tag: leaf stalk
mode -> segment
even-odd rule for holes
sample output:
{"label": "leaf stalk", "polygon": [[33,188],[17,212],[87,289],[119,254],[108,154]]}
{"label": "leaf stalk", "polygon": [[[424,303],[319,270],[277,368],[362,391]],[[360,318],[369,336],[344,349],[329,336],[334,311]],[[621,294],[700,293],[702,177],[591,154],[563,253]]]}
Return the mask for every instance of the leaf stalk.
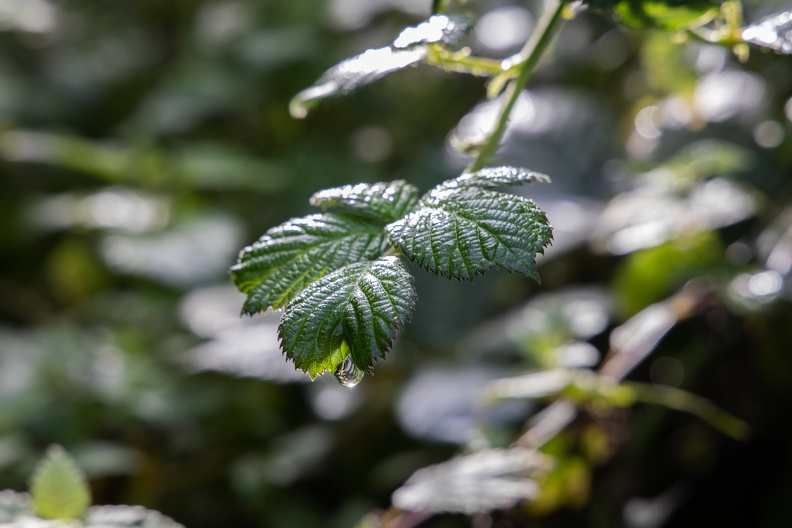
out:
{"label": "leaf stalk", "polygon": [[[536,67],[548,46],[561,18],[565,0],[549,0],[535,29],[521,51],[511,60],[514,64],[501,74],[510,76],[514,75],[515,69],[519,72],[514,80],[507,86],[503,96],[503,102],[493,129],[480,149],[478,154],[467,168],[468,173],[483,169],[500,146],[508,124],[511,113],[521,92],[534,75]],[[499,75],[491,81],[498,84]]]}

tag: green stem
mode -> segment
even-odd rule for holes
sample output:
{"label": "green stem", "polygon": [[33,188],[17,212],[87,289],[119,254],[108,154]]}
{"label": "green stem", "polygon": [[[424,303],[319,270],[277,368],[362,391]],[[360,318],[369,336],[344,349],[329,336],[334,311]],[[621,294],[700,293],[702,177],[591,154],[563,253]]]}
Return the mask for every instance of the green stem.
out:
{"label": "green stem", "polygon": [[461,51],[453,52],[448,51],[440,45],[427,46],[428,51],[428,55],[425,61],[427,64],[441,68],[445,71],[470,74],[476,76],[485,76],[489,77],[501,74],[503,73],[502,64],[502,60],[497,60],[473,56],[469,55],[469,51],[466,49]]}
{"label": "green stem", "polygon": [[564,0],[549,0],[544,11],[531,36],[516,58],[516,66],[512,66],[508,71],[520,70],[517,76],[508,86],[503,96],[503,102],[494,128],[481,148],[478,155],[467,168],[468,173],[483,168],[499,147],[507,127],[510,115],[520,94],[535,72],[535,68],[552,38],[564,6]]}
{"label": "green stem", "polygon": [[633,390],[638,401],[662,405],[671,409],[692,414],[704,420],[720,431],[738,440],[745,440],[750,434],[750,426],[741,420],[712,404],[709,400],[680,389],[665,388],[661,389],[649,386],[645,384],[628,382],[622,384]]}

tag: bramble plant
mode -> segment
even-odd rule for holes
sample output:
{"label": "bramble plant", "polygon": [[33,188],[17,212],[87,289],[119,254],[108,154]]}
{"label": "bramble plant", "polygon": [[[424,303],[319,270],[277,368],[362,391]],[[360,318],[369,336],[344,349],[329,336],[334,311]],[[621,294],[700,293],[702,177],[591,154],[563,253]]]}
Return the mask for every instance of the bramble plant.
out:
{"label": "bramble plant", "polygon": [[502,100],[495,124],[481,143],[456,145],[473,158],[465,173],[432,189],[419,200],[417,188],[404,181],[352,185],[321,191],[312,196],[311,203],[326,212],[289,221],[268,231],[259,241],[243,250],[230,275],[238,288],[248,296],[242,311],[250,315],[268,309],[286,309],[278,330],[284,354],[312,378],[330,371],[345,385],[353,386],[386,353],[399,330],[408,321],[416,299],[412,278],[401,260],[401,255],[438,275],[467,281],[493,267],[516,272],[539,281],[534,257],[552,242],[552,230],[544,213],[529,199],[496,191],[503,187],[550,179],[522,167],[488,167],[501,142],[519,94],[533,76],[561,21],[588,7],[608,10],[627,26],[667,30],[732,47],[738,56],[745,57],[746,39],[776,48],[777,43],[751,28],[743,29],[741,4],[737,1],[715,3],[705,0],[682,2],[667,0],[592,0],[588,2],[549,1],[531,36],[519,54],[502,61],[471,56],[468,48],[455,48],[472,24],[467,15],[448,15],[449,1],[435,0],[433,16],[417,26],[403,30],[390,46],[368,51],[339,63],[321,76],[315,85],[297,94],[289,108],[294,117],[303,118],[317,101],[349,92],[394,71],[421,62],[450,71],[490,77],[487,97]]}
{"label": "bramble plant", "polygon": [[417,188],[403,181],[374,184],[361,184],[322,191],[312,197],[310,202],[328,212],[295,219],[268,231],[257,243],[244,249],[238,264],[231,269],[234,282],[249,296],[243,310],[250,314],[269,308],[287,307],[278,331],[284,350],[295,365],[313,377],[331,370],[344,385],[352,385],[387,351],[396,334],[409,319],[416,297],[412,277],[395,252],[399,252],[434,274],[467,281],[495,266],[539,280],[534,257],[551,242],[552,232],[545,215],[531,200],[495,191],[501,187],[548,179],[543,175],[509,167],[476,170],[439,185],[418,199]]}

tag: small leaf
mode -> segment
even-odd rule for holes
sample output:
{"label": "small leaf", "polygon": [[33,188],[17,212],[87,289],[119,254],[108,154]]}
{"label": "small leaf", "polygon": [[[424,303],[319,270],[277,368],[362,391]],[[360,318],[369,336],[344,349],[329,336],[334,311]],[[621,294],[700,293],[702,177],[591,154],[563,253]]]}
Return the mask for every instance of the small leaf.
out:
{"label": "small leaf", "polygon": [[44,458],[36,467],[30,485],[34,509],[37,515],[46,519],[69,519],[81,517],[89,506],[91,501],[89,489],[84,475],[77,466],[73,458],[60,446],[52,446],[48,450]]}
{"label": "small leaf", "polygon": [[747,42],[775,50],[775,51],[786,54],[792,54],[792,11],[786,11],[764,18],[760,23],[748,26],[742,31],[742,39]]}
{"label": "small leaf", "polygon": [[343,61],[328,70],[318,79],[314,85],[298,93],[292,100],[289,107],[291,115],[296,118],[305,118],[312,104],[320,100],[337,95],[343,95],[359,87],[375,81],[392,72],[396,71],[423,60],[427,57],[427,45],[441,43],[447,45],[455,45],[471,26],[465,18],[442,15],[434,15],[417,26],[404,29],[390,46],[368,50],[363,53]]}
{"label": "small leaf", "polygon": [[334,372],[339,363],[350,354],[356,367],[362,370],[370,370],[375,360],[384,356],[398,332],[408,320],[416,299],[412,278],[399,258],[390,256],[375,261],[350,264],[327,275],[305,288],[289,305],[279,327],[282,348],[294,362],[296,367],[308,373],[312,378],[327,371]]}
{"label": "small leaf", "polygon": [[348,185],[324,190],[313,195],[310,200],[311,205],[319,207],[323,210],[340,209],[345,212],[361,215],[387,223],[400,219],[414,208],[418,200],[418,188],[402,180],[398,180],[389,183],[385,183]]}
{"label": "small leaf", "polygon": [[422,47],[407,49],[393,49],[389,47],[370,49],[363,53],[341,62],[323,74],[315,84],[297,94],[290,103],[289,107],[291,115],[296,118],[303,118],[307,116],[308,111],[314,102],[333,96],[346,94],[358,87],[375,81],[392,72],[406,67],[422,60],[426,57],[426,49]]}
{"label": "small leaf", "polygon": [[243,312],[250,314],[265,310],[269,307],[276,309],[285,305],[310,283],[332,271],[355,262],[377,258],[387,250],[388,244],[382,225],[363,217],[328,213],[312,215],[292,220],[269,230],[254,244],[243,249],[236,265],[231,268],[231,276],[238,289],[249,295],[243,307]]}
{"label": "small leaf", "polygon": [[443,276],[469,280],[493,267],[514,271],[539,281],[539,276],[536,270],[535,255],[542,252],[552,239],[552,229],[548,224],[545,214],[531,201],[522,197],[494,192],[494,188],[533,181],[548,181],[545,176],[525,170],[502,167],[469,173],[438,186],[421,199],[416,210],[404,218],[386,226],[391,242],[423,268]]}

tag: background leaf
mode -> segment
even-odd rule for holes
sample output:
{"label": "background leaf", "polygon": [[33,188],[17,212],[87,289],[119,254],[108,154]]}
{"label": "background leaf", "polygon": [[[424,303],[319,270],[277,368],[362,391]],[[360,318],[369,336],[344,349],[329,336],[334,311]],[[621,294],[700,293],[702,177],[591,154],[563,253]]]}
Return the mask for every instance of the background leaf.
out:
{"label": "background leaf", "polygon": [[547,179],[541,175],[520,169],[498,168],[479,171],[439,185],[422,198],[417,209],[403,219],[385,226],[392,242],[421,267],[439,275],[468,280],[492,267],[499,267],[509,271],[515,271],[539,281],[535,263],[535,254],[542,253],[552,238],[552,230],[544,213],[530,200],[517,196],[498,193],[490,189],[502,186]]}
{"label": "background leaf", "polygon": [[786,54],[792,54],[792,11],[785,11],[765,18],[757,24],[751,25],[745,28],[742,34],[742,38],[747,42],[771,49]]}
{"label": "background leaf", "polygon": [[168,517],[156,511],[146,509],[140,506],[95,506],[89,509],[86,525],[87,527],[108,528],[185,528],[181,525]]}
{"label": "background leaf", "polygon": [[476,453],[455,458],[447,462],[423,468],[417,471],[393,494],[392,501],[396,507],[410,511],[449,512],[473,514],[480,511],[512,507],[521,500],[534,497],[538,494],[539,486],[528,476],[546,471],[551,461],[539,452],[519,448],[482,450]]}
{"label": "background leaf", "polygon": [[331,271],[352,263],[376,258],[387,250],[388,242],[381,225],[368,219],[356,216],[335,214],[317,214],[291,220],[266,232],[259,241],[243,250],[236,265],[231,270],[231,276],[238,289],[248,295],[242,312],[250,314],[265,310],[269,307],[276,309],[285,305],[309,284]]}
{"label": "background leaf", "polygon": [[329,274],[309,286],[290,303],[279,327],[282,347],[298,368],[308,373],[312,378],[327,371],[334,371],[339,363],[348,355],[352,356],[355,366],[365,371],[389,349],[396,334],[408,320],[416,299],[412,277],[398,257],[384,257],[375,261],[351,264]]}
{"label": "background leaf", "polygon": [[341,62],[323,74],[315,84],[297,94],[290,103],[289,109],[293,117],[302,118],[306,116],[311,103],[333,96],[346,94],[358,87],[373,82],[394,71],[400,70],[425,58],[427,53],[425,48],[419,47],[407,49],[393,49],[388,47],[370,49],[363,53]]}
{"label": "background leaf", "polygon": [[406,48],[417,45],[428,44],[441,43],[452,46],[458,43],[462,36],[470,29],[471,25],[467,19],[460,17],[453,17],[441,14],[437,14],[416,26],[405,28],[393,42],[393,46],[397,48]]}
{"label": "background leaf", "polygon": [[90,492],[85,477],[71,456],[61,446],[53,446],[48,449],[45,457],[38,465],[32,478],[30,487],[35,512],[41,517],[48,519],[67,519],[81,517],[91,503]]}
{"label": "background leaf", "polygon": [[466,19],[441,15],[434,15],[417,26],[404,29],[393,42],[392,46],[372,49],[343,61],[329,69],[318,79],[314,85],[298,93],[292,100],[289,108],[293,117],[304,118],[313,102],[333,96],[346,94],[358,87],[371,83],[392,72],[396,71],[423,60],[427,55],[426,45],[440,43],[454,46],[470,27]]}
{"label": "background leaf", "polygon": [[418,200],[418,188],[402,180],[372,184],[363,183],[323,190],[314,194],[310,199],[310,203],[325,210],[337,209],[383,221],[387,223],[400,219],[414,208]]}
{"label": "background leaf", "polygon": [[588,4],[596,8],[611,9],[625,25],[635,28],[648,28],[653,27],[673,31],[679,31],[701,26],[712,20],[718,13],[718,7],[706,0],[591,0]]}

